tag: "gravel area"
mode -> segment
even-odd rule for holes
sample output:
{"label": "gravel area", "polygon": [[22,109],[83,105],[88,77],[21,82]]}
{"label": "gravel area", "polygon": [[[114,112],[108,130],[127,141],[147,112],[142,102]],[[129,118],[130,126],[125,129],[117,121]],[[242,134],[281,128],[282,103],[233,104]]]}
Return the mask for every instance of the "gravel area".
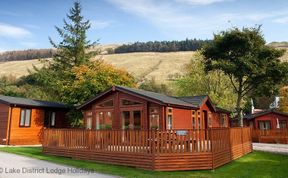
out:
{"label": "gravel area", "polygon": [[114,178],[115,176],[108,175],[89,171],[89,170],[78,169],[73,167],[65,166],[53,163],[32,158],[17,155],[8,153],[0,152],[0,178],[57,178],[69,178],[73,177],[82,178]]}
{"label": "gravel area", "polygon": [[283,154],[287,154],[288,156],[288,144],[274,144],[258,143],[253,143],[253,150],[264,151],[269,152]]}

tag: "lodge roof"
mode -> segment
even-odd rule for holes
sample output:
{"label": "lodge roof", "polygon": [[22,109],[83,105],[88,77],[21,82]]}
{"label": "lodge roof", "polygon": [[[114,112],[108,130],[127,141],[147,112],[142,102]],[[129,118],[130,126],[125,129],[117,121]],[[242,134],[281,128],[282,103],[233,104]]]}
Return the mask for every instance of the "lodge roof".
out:
{"label": "lodge roof", "polygon": [[168,104],[183,106],[192,107],[198,107],[191,103],[178,99],[177,97],[169,96],[162,94],[154,92],[138,89],[131,88],[120,86],[115,86],[116,88],[134,93],[148,98],[157,100],[163,103]]}
{"label": "lodge roof", "polygon": [[226,109],[222,108],[216,106],[216,112],[229,113],[230,113],[232,112]]}
{"label": "lodge roof", "polygon": [[139,89],[135,89],[122,86],[114,86],[109,89],[103,92],[91,99],[79,106],[77,109],[81,109],[90,104],[99,98],[107,93],[112,92],[110,91],[116,90],[133,94],[158,102],[162,104],[175,105],[185,107],[193,108],[197,107],[193,105],[192,104],[181,100],[176,98],[176,97],[169,96],[162,94],[149,91],[147,91]]}
{"label": "lodge roof", "polygon": [[200,107],[206,99],[207,99],[208,95],[201,95],[197,96],[188,96],[182,97],[178,97],[176,98],[189,103],[196,107]]}
{"label": "lodge roof", "polygon": [[55,108],[59,108],[63,109],[68,108],[68,106],[62,103],[52,102],[38,100],[26,99],[28,98],[15,97],[0,95],[0,103],[1,103],[12,106],[13,105],[25,106],[40,107]]}
{"label": "lodge roof", "polygon": [[281,112],[277,111],[274,109],[270,109],[268,110],[252,114],[245,115],[243,118],[246,119],[251,120],[249,119],[253,119],[257,117],[258,117],[272,113],[281,115],[286,116],[288,117],[288,113]]}
{"label": "lodge roof", "polygon": [[208,95],[195,96],[183,97],[177,97],[169,96],[162,94],[149,91],[147,91],[139,89],[130,88],[122,86],[114,86],[102,93],[89,100],[77,108],[77,109],[81,109],[90,104],[102,96],[114,90],[125,92],[146,98],[161,103],[161,104],[174,105],[182,107],[195,108],[199,108],[207,99],[211,102],[211,106],[217,111],[229,113],[229,111],[219,108],[215,108],[213,105]]}

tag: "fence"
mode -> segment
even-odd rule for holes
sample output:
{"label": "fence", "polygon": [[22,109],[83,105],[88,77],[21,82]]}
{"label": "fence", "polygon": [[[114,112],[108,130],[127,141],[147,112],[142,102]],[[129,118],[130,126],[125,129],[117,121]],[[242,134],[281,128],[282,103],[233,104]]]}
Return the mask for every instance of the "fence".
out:
{"label": "fence", "polygon": [[250,128],[214,128],[216,129],[198,130],[169,130],[165,131],[147,130],[84,130],[62,129],[48,129],[44,130],[43,148],[43,152],[48,154],[65,156],[77,159],[82,159],[114,164],[138,167],[145,169],[166,171],[177,170],[189,170],[212,169],[227,163],[252,151]]}
{"label": "fence", "polygon": [[268,130],[252,129],[252,139],[254,142],[269,143],[279,143],[288,144],[288,130],[287,128],[285,129],[276,129]]}

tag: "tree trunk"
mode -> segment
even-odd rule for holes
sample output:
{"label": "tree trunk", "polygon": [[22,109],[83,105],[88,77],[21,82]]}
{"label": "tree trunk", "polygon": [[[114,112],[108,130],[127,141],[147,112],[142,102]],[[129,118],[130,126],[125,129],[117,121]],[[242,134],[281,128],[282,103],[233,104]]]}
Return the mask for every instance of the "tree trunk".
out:
{"label": "tree trunk", "polygon": [[239,122],[240,127],[243,127],[243,119],[241,105],[242,96],[242,92],[240,91],[238,92],[237,101],[236,108],[237,114],[237,118]]}

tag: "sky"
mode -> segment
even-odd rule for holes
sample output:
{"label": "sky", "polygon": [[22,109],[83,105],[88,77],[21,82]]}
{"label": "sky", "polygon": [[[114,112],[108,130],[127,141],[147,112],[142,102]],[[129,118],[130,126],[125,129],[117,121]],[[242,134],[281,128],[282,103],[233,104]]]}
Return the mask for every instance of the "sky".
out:
{"label": "sky", "polygon": [[[90,20],[92,26],[88,33],[88,39],[92,41],[99,40],[99,44],[113,44],[134,42],[138,41],[171,40],[183,40],[187,38],[208,39],[212,39],[214,34],[232,27],[253,27],[256,25],[262,25],[262,31],[267,42],[278,41],[288,41],[288,0],[178,0],[80,0],[82,7],[82,13],[87,20]],[[52,48],[47,37],[51,37],[54,41],[59,42],[60,38],[55,29],[55,26],[63,27],[63,21],[73,4],[74,0],[0,0],[0,51],[29,49]]]}

